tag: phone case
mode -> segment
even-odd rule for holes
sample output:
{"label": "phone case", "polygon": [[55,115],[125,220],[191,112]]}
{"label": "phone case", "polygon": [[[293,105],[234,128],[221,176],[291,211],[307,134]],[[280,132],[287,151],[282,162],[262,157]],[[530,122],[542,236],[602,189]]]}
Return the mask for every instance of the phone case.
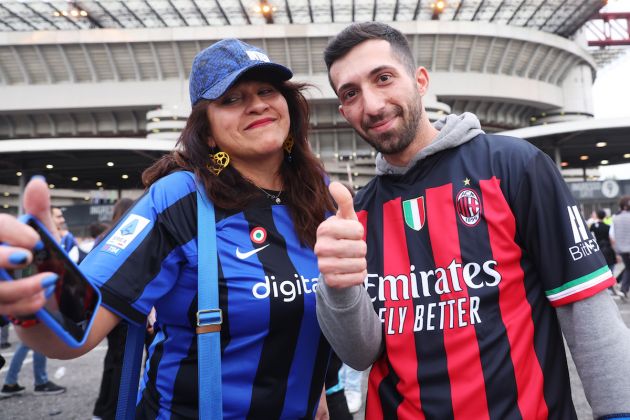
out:
{"label": "phone case", "polygon": [[[96,302],[95,309],[90,318],[82,340],[78,341],[64,329],[52,315],[43,307],[35,313],[35,316],[47,326],[69,346],[74,348],[82,346],[86,340],[92,327],[97,310],[101,303],[101,295],[100,291],[91,281],[81,274],[83,279],[92,286],[96,295]],[[27,214],[18,218],[21,222],[26,223],[33,221],[39,228],[41,234],[46,235],[53,245],[66,258],[65,263],[69,265],[78,272],[81,273],[79,267],[68,257],[66,252],[62,249],[58,243],[50,234],[44,226],[40,223],[38,219],[31,215]],[[4,280],[15,281],[4,269],[0,269],[0,279]]]}

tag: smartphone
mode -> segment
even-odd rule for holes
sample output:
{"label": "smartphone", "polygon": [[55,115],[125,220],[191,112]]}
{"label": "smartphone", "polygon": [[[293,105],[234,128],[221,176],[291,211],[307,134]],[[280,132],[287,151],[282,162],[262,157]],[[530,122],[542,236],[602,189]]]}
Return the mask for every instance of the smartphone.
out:
{"label": "smartphone", "polygon": [[72,347],[78,347],[84,344],[94,320],[95,313],[101,301],[100,291],[84,276],[76,265],[42,224],[34,217],[30,215],[23,215],[19,220],[32,227],[39,235],[44,245],[41,250],[32,250],[33,260],[28,266],[17,269],[5,269],[11,280],[17,280],[43,272],[54,272],[59,276],[54,292],[49,296],[45,304],[35,315],[60,337],[67,344]]}

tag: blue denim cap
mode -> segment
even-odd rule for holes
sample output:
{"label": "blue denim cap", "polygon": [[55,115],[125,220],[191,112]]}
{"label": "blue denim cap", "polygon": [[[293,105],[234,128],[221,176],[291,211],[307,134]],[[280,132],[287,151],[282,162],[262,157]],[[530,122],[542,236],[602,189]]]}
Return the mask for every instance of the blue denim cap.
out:
{"label": "blue denim cap", "polygon": [[283,81],[290,79],[293,75],[290,69],[279,64],[271,62],[266,53],[260,49],[236,39],[226,39],[215,43],[197,54],[193,61],[189,82],[190,98],[193,106],[201,99],[215,100],[221,96],[236,82],[239,77],[249,70],[255,68],[263,70],[273,77]]}

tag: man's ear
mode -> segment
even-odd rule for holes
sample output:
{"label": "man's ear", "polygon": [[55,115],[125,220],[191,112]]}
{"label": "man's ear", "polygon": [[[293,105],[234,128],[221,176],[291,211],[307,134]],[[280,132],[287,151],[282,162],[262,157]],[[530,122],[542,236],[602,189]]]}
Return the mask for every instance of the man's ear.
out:
{"label": "man's ear", "polygon": [[425,67],[420,66],[416,71],[415,76],[416,83],[420,94],[422,96],[427,92],[429,85],[429,77],[428,72]]}
{"label": "man's ear", "polygon": [[347,120],[347,118],[346,118],[344,110],[342,105],[339,105],[338,109],[340,114]]}

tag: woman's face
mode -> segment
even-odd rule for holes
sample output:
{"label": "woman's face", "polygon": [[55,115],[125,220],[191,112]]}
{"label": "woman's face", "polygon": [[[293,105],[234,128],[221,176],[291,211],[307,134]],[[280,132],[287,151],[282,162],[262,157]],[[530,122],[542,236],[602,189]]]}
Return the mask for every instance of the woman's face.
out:
{"label": "woman's face", "polygon": [[261,164],[261,159],[276,158],[281,162],[283,154],[282,145],[289,132],[290,120],[288,105],[282,94],[269,82],[250,80],[242,80],[231,87],[225,94],[209,104],[207,111],[207,115],[210,126],[210,135],[207,141],[210,147],[218,146],[220,150],[229,153],[231,162],[237,166]]}

